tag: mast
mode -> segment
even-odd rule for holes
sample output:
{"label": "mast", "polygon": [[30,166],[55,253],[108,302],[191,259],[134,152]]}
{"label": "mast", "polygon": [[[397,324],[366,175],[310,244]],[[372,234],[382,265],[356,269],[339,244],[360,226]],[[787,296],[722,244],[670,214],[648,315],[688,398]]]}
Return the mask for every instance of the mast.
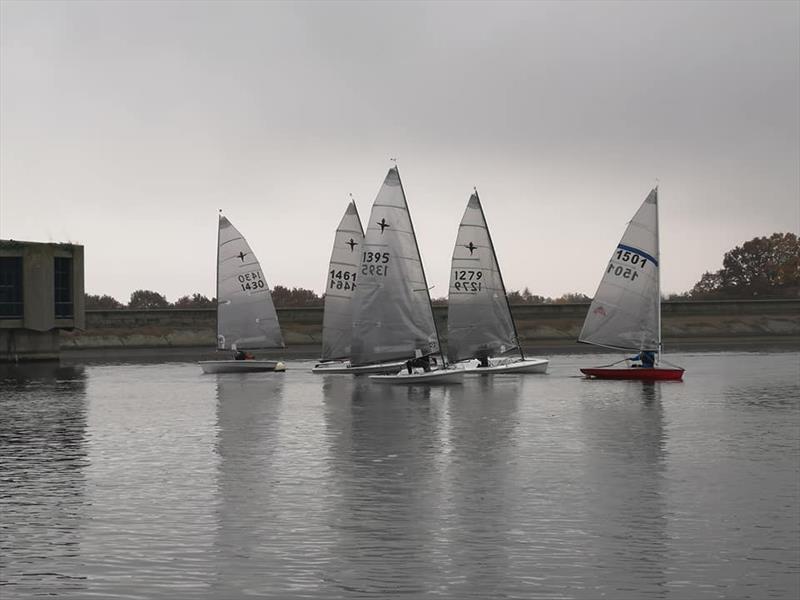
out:
{"label": "mast", "polygon": [[361,231],[362,237],[364,236],[364,231],[362,222],[360,218],[360,214],[359,214],[355,200],[351,192],[349,195],[351,203],[353,204],[355,208],[355,212],[359,227]]}
{"label": "mast", "polygon": [[216,312],[216,338],[217,350],[219,350],[219,313],[220,291],[219,287],[220,245],[220,232],[221,228],[220,223],[222,216],[222,209],[219,209],[218,218],[218,229],[216,259],[216,305],[217,303]]}
{"label": "mast", "polygon": [[660,272],[661,274],[660,239],[659,210],[658,197],[658,185],[655,186],[655,201],[656,244],[657,260],[660,262],[657,270],[657,308],[657,330],[658,334],[657,345],[657,349],[655,363],[657,365],[660,359],[662,348],[661,317],[661,311]]}
{"label": "mast", "polygon": [[410,212],[408,206],[403,184],[399,174],[399,169],[396,164],[396,159],[391,159],[395,161],[395,170],[397,174],[407,211],[412,234],[417,252],[417,254],[420,258],[420,269],[422,273],[425,291],[430,309],[440,356],[442,360],[443,367],[446,363],[442,349],[441,342],[435,315],[433,309],[427,279],[422,261],[421,254],[419,250],[418,242]]}
{"label": "mast", "polygon": [[504,298],[508,309],[511,320],[518,349],[522,360],[526,359],[522,347],[509,301],[498,259],[497,258],[493,242],[478,193],[476,187],[474,187],[475,195],[482,218],[486,227],[486,231],[495,264],[497,268]]}

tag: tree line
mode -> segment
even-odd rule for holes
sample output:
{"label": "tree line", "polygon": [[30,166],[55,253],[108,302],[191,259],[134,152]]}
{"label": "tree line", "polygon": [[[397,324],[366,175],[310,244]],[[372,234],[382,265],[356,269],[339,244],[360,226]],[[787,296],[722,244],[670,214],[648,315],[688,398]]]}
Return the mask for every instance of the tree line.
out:
{"label": "tree line", "polygon": [[[790,233],[775,233],[768,237],[756,237],[725,253],[723,260],[723,268],[715,272],[706,272],[692,289],[684,293],[669,295],[668,300],[699,300],[777,298],[800,298],[800,243],[796,234]],[[86,294],[86,309],[97,309],[216,308],[216,299],[197,293],[180,297],[174,302],[169,302],[163,294],[149,290],[137,290],[131,294],[127,305],[110,296]],[[288,288],[277,284],[272,290],[272,298],[276,307],[321,307],[325,298],[312,290],[298,287]],[[554,298],[534,294],[526,287],[523,291],[514,290],[507,293],[509,301],[512,305],[582,303],[589,302],[592,298],[580,293],[570,293]],[[446,305],[447,297],[432,298],[433,305]]]}
{"label": "tree line", "polygon": [[[104,310],[117,309],[155,309],[178,308],[182,309],[193,308],[216,308],[217,302],[215,297],[210,298],[199,293],[183,296],[170,303],[162,293],[144,289],[133,291],[127,305],[108,295],[85,294],[85,308],[90,309]],[[291,289],[277,284],[271,291],[273,302],[278,307],[304,307],[323,306],[324,298],[319,296],[312,290],[296,287]]]}

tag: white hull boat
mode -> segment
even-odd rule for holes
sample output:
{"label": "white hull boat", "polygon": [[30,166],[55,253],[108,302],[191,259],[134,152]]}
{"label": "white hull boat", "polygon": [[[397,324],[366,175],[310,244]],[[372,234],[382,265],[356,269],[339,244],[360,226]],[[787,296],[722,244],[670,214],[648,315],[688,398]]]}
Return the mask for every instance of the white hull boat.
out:
{"label": "white hull boat", "polygon": [[[220,214],[218,228],[217,267],[217,351],[232,352],[284,347],[281,331],[269,288],[258,261],[246,240],[227,218]],[[283,364],[275,360],[229,359],[198,361],[204,373],[239,373],[284,370]]]}
{"label": "white hull boat", "polygon": [[350,362],[353,321],[353,301],[364,240],[364,233],[355,202],[351,200],[336,230],[328,270],[324,306],[322,336],[322,349],[320,361],[311,371],[316,374],[357,374],[394,372],[402,366],[368,365],[353,367]]}
{"label": "white hull boat", "polygon": [[[460,224],[452,256],[450,284],[448,298],[448,357],[451,364],[469,374],[489,375],[509,373],[545,373],[549,362],[546,358],[526,358],[521,347],[493,243],[478,194],[476,189],[469,200]],[[488,366],[482,368],[477,357],[488,357]],[[516,356],[505,354],[515,348]]]}
{"label": "white hull boat", "polygon": [[376,383],[401,384],[439,384],[462,383],[466,371],[463,369],[447,368],[428,371],[416,370],[410,374],[405,370],[389,375],[370,375],[370,380]]}
{"label": "white hull boat", "polygon": [[285,371],[285,365],[281,361],[267,360],[210,360],[206,361],[198,361],[204,373],[210,374],[219,373],[237,373],[260,372],[268,372],[270,371],[281,372]]}
{"label": "white hull boat", "polygon": [[347,374],[352,375],[375,374],[388,374],[395,373],[405,367],[405,362],[402,361],[380,364],[356,366],[354,367],[350,365],[349,361],[334,361],[316,364],[311,373],[320,374]]}
{"label": "white hull boat", "polygon": [[481,367],[478,360],[474,360],[460,363],[455,366],[464,370],[466,374],[488,375],[501,374],[546,374],[549,363],[549,359],[535,358],[494,358],[489,360],[489,367]]}
{"label": "white hull boat", "polygon": [[[357,368],[372,369],[400,363],[394,374],[369,376],[372,381],[392,384],[461,382],[463,371],[442,368],[443,359],[426,278],[410,214],[396,165],[388,172],[373,204],[362,244],[357,274],[358,282],[352,296],[352,315],[349,360]],[[422,362],[410,375],[404,367],[409,360]],[[425,362],[439,367],[426,372],[421,368]]]}

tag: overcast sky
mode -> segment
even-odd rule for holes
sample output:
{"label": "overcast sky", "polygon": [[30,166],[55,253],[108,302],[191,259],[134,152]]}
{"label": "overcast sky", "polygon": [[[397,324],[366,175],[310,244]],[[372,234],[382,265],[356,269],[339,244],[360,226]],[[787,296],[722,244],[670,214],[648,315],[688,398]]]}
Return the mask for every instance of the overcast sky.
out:
{"label": "overcast sky", "polygon": [[688,290],[706,270],[720,269],[724,252],[753,237],[800,229],[800,2],[402,2],[3,2],[0,6],[0,239],[78,242],[86,246],[86,291],[127,300],[134,289],[154,289],[172,299],[196,292],[214,296],[217,214],[220,207],[249,241],[271,285],[300,286],[323,292],[333,233],[352,192],[364,223],[393,156],[397,158],[434,298],[447,293],[450,260],[459,222],[473,186],[478,187],[508,288],[552,296],[574,291],[593,295],[605,265],[630,218],[657,181],[660,189],[662,291]]}

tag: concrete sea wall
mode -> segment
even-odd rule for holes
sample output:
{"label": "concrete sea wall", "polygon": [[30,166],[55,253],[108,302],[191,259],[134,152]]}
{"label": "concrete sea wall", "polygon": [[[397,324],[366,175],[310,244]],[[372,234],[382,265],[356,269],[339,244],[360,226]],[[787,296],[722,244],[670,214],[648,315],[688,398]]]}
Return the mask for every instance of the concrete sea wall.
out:
{"label": "concrete sea wall", "polygon": [[[662,307],[663,338],[667,345],[694,340],[789,340],[800,337],[800,299],[783,300],[712,301],[696,302],[665,302]],[[202,347],[214,348],[216,332],[215,311],[208,309],[160,309],[156,310],[86,310],[86,330],[61,333],[61,349]],[[575,342],[588,308],[588,304],[549,304],[545,305],[519,305],[512,308],[520,337],[526,347]],[[277,311],[287,346],[321,344],[322,308],[284,308]],[[435,306],[435,314],[442,339],[446,339],[447,308]]]}

